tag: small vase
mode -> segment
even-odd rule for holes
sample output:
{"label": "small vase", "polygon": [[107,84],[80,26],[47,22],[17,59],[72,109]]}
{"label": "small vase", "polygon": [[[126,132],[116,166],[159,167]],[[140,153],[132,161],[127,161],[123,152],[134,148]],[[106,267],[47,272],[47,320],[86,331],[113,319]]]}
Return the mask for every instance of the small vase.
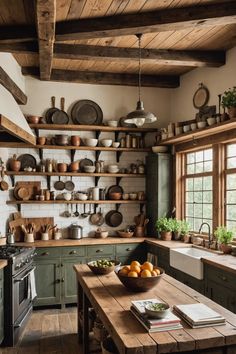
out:
{"label": "small vase", "polygon": [[228,114],[230,119],[235,118],[236,118],[236,107],[229,107],[228,110]]}
{"label": "small vase", "polygon": [[232,252],[232,248],[231,245],[225,244],[220,244],[219,248],[220,248],[221,251],[225,254],[230,254]]}
{"label": "small vase", "polygon": [[160,231],[161,240],[168,241],[170,241],[172,238],[172,233],[171,231],[167,232],[168,231],[162,231],[161,233]]}

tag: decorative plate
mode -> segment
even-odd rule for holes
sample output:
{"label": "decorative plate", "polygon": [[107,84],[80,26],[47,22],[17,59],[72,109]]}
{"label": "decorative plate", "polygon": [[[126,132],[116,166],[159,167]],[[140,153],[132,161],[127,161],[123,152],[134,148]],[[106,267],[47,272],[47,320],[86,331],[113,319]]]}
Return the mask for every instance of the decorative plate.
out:
{"label": "decorative plate", "polygon": [[81,172],[85,172],[84,167],[87,166],[93,166],[93,161],[89,159],[85,158],[85,159],[80,160],[79,167],[79,171]]}
{"label": "decorative plate", "polygon": [[24,168],[29,168],[29,167],[33,169],[35,169],[37,164],[36,161],[35,157],[29,154],[23,154],[18,157],[18,161],[22,162],[21,163],[21,171],[23,171],[26,169]]}
{"label": "decorative plate", "polygon": [[76,102],[72,108],[71,115],[72,119],[75,124],[86,125],[101,125],[103,120],[103,113],[101,109],[98,104],[93,101],[89,100],[80,100]]}
{"label": "decorative plate", "polygon": [[204,86],[201,82],[200,86],[195,93],[193,97],[193,104],[196,109],[199,109],[203,107],[208,103],[209,99],[209,91],[206,86]]}

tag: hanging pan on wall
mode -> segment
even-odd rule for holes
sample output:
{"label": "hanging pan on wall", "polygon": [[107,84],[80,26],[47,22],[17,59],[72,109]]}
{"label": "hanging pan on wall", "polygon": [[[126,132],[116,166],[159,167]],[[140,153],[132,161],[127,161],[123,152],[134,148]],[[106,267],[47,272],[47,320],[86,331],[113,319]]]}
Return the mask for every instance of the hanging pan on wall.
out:
{"label": "hanging pan on wall", "polygon": [[103,113],[101,109],[98,104],[93,101],[89,100],[80,100],[75,103],[73,107],[72,106],[71,115],[72,119],[75,124],[86,125],[101,125],[103,120]]}
{"label": "hanging pan on wall", "polygon": [[114,210],[112,210],[108,212],[105,217],[106,224],[111,227],[117,227],[121,224],[122,224],[123,219],[123,215],[118,211]]}

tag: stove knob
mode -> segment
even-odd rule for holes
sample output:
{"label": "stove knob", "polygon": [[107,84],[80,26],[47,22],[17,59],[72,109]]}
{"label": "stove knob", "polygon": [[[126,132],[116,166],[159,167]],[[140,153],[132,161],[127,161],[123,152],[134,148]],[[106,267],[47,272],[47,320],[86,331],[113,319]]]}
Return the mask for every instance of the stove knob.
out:
{"label": "stove knob", "polygon": [[16,270],[21,268],[21,263],[19,263],[15,265],[15,268]]}

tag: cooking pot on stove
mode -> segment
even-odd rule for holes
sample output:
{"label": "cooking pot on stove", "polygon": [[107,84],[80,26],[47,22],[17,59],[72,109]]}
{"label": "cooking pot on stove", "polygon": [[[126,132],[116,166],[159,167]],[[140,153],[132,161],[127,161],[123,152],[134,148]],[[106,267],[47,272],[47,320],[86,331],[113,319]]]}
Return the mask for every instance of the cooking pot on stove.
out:
{"label": "cooking pot on stove", "polygon": [[83,238],[83,227],[75,223],[74,223],[70,225],[69,230],[69,238],[72,239],[79,239]]}

